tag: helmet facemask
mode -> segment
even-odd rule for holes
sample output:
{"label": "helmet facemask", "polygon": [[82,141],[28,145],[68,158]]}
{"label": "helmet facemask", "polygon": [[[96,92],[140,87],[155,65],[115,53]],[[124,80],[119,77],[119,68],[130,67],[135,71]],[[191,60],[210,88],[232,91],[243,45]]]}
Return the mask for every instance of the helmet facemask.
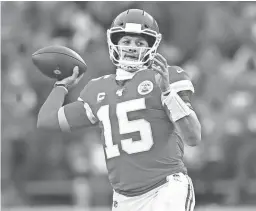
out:
{"label": "helmet facemask", "polygon": [[[139,24],[127,23],[125,28],[119,27],[113,27],[107,31],[107,42],[108,42],[110,58],[115,65],[119,67],[128,71],[135,71],[141,69],[141,68],[150,66],[151,62],[156,54],[157,49],[160,43],[162,36],[158,33],[150,29],[141,30],[141,25]],[[131,35],[129,34],[135,35],[139,35],[143,37],[148,41],[149,47],[134,47],[122,46],[117,44],[117,37],[121,37],[127,35]],[[137,59],[131,60],[124,58],[123,52],[126,51],[125,48],[129,49],[133,48],[137,50],[138,54]]]}

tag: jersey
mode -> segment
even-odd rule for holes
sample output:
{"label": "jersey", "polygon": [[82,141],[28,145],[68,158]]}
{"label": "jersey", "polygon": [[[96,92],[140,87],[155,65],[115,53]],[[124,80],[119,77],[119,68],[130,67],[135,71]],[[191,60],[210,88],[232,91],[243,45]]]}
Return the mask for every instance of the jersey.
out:
{"label": "jersey", "polygon": [[[167,176],[179,172],[187,173],[183,162],[184,144],[182,137],[175,129],[174,125],[170,120],[167,114],[166,109],[162,104],[161,99],[161,91],[156,82],[154,70],[142,70],[135,74],[131,80],[127,80],[123,85],[118,84],[115,79],[115,75],[110,75],[91,80],[81,93],[79,99],[86,104],[90,111],[90,118],[95,120],[99,125],[102,130],[102,139],[110,183],[115,191],[127,196],[134,196],[142,194],[158,186],[165,181]],[[187,74],[181,68],[175,67],[169,67],[170,82],[170,86],[178,92],[185,91],[193,92],[194,88]]]}

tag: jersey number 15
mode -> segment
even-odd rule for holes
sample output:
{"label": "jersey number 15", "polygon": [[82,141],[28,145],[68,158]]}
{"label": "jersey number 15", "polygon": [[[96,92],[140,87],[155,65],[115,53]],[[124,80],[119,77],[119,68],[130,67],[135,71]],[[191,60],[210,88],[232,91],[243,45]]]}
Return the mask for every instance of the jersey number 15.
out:
{"label": "jersey number 15", "polygon": [[[137,153],[147,151],[152,147],[153,143],[153,139],[151,127],[150,123],[144,119],[140,119],[129,121],[127,115],[128,112],[136,111],[146,109],[145,98],[136,99],[127,101],[116,104],[116,113],[118,121],[119,126],[120,134],[126,134],[140,131],[141,140],[133,141],[132,138],[126,139],[121,140],[121,144],[122,150],[129,154]],[[118,145],[113,143],[113,140],[111,124],[111,120],[109,116],[109,105],[104,105],[98,110],[97,115],[100,121],[102,122],[104,130],[105,144],[106,145],[105,150],[107,159],[115,157],[120,156],[120,153]]]}

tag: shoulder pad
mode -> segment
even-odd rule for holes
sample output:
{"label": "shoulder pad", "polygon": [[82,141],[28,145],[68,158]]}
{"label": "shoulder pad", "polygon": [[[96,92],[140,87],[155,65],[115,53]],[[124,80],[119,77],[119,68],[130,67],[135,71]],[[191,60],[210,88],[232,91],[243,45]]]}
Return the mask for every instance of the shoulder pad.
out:
{"label": "shoulder pad", "polygon": [[90,80],[80,93],[79,97],[78,98],[79,102],[80,101],[86,102],[90,97],[90,91],[92,90],[91,86],[92,87],[93,82],[94,81]]}
{"label": "shoulder pad", "polygon": [[169,73],[170,86],[176,90],[176,92],[183,91],[191,90],[190,91],[194,92],[194,87],[191,81],[189,76],[185,71],[185,70],[180,67],[176,66],[170,66],[168,67]]}

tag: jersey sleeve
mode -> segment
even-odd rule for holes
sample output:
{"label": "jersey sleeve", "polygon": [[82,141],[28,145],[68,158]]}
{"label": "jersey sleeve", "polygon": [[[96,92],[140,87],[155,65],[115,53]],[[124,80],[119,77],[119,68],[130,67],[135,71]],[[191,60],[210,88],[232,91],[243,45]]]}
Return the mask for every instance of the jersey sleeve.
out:
{"label": "jersey sleeve", "polygon": [[171,66],[173,67],[169,67],[169,71],[170,89],[166,93],[162,93],[161,99],[162,101],[163,106],[170,120],[175,122],[180,119],[191,114],[192,110],[193,110],[190,102],[191,98],[191,96],[194,92],[194,87],[187,73],[181,68],[176,66]]}
{"label": "jersey sleeve", "polygon": [[169,73],[170,87],[176,91],[183,101],[190,104],[191,98],[191,97],[195,91],[192,83],[188,74],[181,68],[177,66],[169,66]]}
{"label": "jersey sleeve", "polygon": [[90,105],[90,93],[89,89],[90,85],[89,83],[82,91],[77,101],[74,102],[66,105],[60,108],[58,112],[58,118],[60,127],[62,131],[70,132],[75,129],[79,129],[85,127],[91,126],[97,123],[97,119],[93,113],[93,112]]}
{"label": "jersey sleeve", "polygon": [[79,97],[78,96],[78,101],[83,103],[84,108],[86,112],[87,116],[92,123],[94,124],[99,121],[98,120],[92,109],[93,104],[94,106],[94,101],[92,100],[93,92],[92,86],[92,82],[89,82],[87,86],[82,90]]}
{"label": "jersey sleeve", "polygon": [[176,66],[169,66],[169,76],[170,84],[171,88],[175,90],[178,93],[184,91],[185,91],[193,93],[195,92],[194,86],[193,85],[188,74],[180,67]]}

